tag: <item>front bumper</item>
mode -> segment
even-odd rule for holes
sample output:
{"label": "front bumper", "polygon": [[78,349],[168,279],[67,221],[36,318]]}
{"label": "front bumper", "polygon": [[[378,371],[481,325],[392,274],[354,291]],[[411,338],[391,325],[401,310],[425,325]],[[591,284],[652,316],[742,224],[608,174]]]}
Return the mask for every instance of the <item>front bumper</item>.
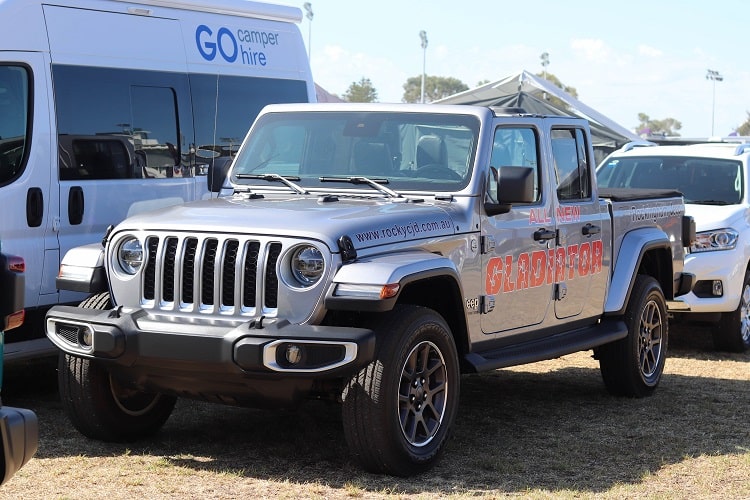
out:
{"label": "front bumper", "polygon": [[121,382],[138,388],[203,399],[232,398],[239,404],[245,399],[286,401],[310,392],[314,382],[339,378],[355,373],[374,358],[375,332],[363,328],[305,325],[293,324],[285,320],[262,318],[244,322],[185,318],[154,315],[143,309],[118,308],[107,311],[66,306],[55,306],[46,315],[46,332],[49,339],[65,353],[100,361]]}
{"label": "front bumper", "polygon": [[[745,272],[746,261],[738,251],[715,251],[689,254],[685,259],[683,272],[695,274],[695,283],[689,293],[678,297],[669,304],[670,311],[675,312],[703,313],[730,312],[736,310],[739,304]],[[713,292],[713,281],[720,281],[721,294],[716,296]]]}
{"label": "front bumper", "polygon": [[8,480],[25,464],[32,458],[38,447],[38,422],[36,414],[32,410],[3,406],[0,410],[0,434],[2,441],[4,468],[1,472],[0,485]]}

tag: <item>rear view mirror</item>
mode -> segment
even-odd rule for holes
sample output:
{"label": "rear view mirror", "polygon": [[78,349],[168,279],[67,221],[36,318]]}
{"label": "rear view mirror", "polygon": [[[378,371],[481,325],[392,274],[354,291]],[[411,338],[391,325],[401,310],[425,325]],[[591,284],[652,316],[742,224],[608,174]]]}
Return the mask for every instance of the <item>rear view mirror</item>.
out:
{"label": "rear view mirror", "polygon": [[498,169],[492,168],[492,174],[489,181],[489,191],[495,194],[495,200],[485,203],[485,209],[488,215],[491,216],[509,212],[513,204],[531,203],[535,201],[535,197],[534,180],[535,170],[529,167],[509,166],[504,166]]}

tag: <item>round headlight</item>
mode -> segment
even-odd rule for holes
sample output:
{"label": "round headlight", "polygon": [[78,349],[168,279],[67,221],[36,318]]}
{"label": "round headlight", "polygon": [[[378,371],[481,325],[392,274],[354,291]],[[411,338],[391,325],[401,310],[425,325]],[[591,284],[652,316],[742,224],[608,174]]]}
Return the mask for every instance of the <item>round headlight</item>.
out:
{"label": "round headlight", "polygon": [[144,251],[140,241],[136,238],[130,237],[120,243],[118,251],[118,261],[122,270],[128,274],[134,275],[141,266],[144,260]]}
{"label": "round headlight", "polygon": [[318,282],[324,273],[325,265],[323,256],[320,250],[313,246],[308,245],[297,248],[292,255],[290,263],[292,275],[299,284],[306,287],[311,286]]}

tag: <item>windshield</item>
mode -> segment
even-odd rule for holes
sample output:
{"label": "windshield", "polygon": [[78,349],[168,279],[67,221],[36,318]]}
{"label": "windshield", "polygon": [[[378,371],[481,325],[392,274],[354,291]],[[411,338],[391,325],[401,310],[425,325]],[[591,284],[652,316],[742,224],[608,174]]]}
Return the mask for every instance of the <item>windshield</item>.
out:
{"label": "windshield", "polygon": [[468,115],[372,112],[289,112],[267,114],[261,118],[233,165],[231,180],[235,183],[259,185],[258,179],[272,179],[264,174],[280,175],[306,188],[337,189],[356,187],[361,190],[367,183],[347,182],[353,179],[364,178],[387,185],[390,190],[429,192],[461,190],[469,183],[480,124],[478,118]]}
{"label": "windshield", "polygon": [[744,190],[742,172],[742,165],[740,161],[700,157],[664,156],[645,156],[643,157],[612,157],[597,170],[597,179],[599,187],[610,188],[645,188],[676,189],[683,193],[686,203],[725,205],[741,203]]}

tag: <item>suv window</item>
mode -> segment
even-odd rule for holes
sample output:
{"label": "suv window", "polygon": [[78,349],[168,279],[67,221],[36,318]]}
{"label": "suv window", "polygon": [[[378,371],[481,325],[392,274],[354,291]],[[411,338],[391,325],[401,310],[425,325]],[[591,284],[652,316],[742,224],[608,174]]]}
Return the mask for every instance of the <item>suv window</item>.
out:
{"label": "suv window", "polygon": [[551,141],[554,164],[557,181],[557,192],[558,200],[562,201],[586,199],[591,199],[591,184],[590,180],[591,170],[589,166],[586,141],[582,130],[578,129],[553,129],[551,133],[552,137]]}
{"label": "suv window", "polygon": [[734,160],[700,157],[668,156],[653,156],[629,157],[612,157],[598,169],[597,178],[600,187],[621,188],[637,188],[676,189],[682,192],[687,203],[725,205],[738,203],[742,200],[744,191],[741,161]]}
{"label": "suv window", "polygon": [[29,128],[28,112],[30,107],[29,82],[29,72],[24,66],[0,65],[0,185],[8,183],[20,174],[29,140],[28,134]]}

